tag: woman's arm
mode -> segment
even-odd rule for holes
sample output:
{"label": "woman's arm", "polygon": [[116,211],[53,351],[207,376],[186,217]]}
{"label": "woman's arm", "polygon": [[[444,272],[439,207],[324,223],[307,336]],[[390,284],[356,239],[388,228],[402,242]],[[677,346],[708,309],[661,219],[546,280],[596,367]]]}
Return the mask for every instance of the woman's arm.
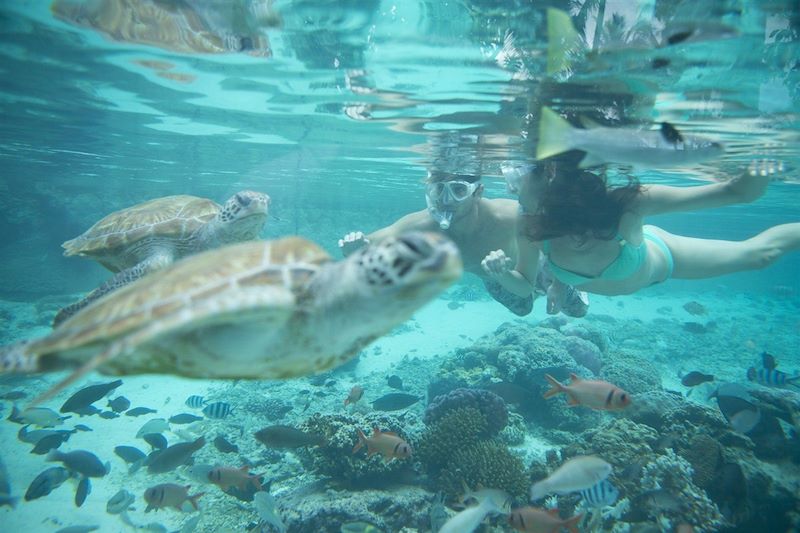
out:
{"label": "woman's arm", "polygon": [[754,201],[763,194],[770,180],[771,172],[762,172],[752,166],[738,176],[729,181],[700,186],[680,187],[657,185],[643,185],[642,192],[631,209],[643,216],[682,211],[688,211],[725,206],[737,203],[746,203]]}

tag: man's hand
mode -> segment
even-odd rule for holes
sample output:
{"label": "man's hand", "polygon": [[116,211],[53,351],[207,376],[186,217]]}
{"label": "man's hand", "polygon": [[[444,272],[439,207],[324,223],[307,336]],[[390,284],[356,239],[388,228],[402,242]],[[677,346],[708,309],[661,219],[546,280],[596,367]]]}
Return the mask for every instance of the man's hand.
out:
{"label": "man's hand", "polygon": [[513,269],[513,263],[512,259],[508,257],[502,249],[490,252],[482,261],[481,265],[484,271],[492,277],[497,278],[502,276],[509,272]]}
{"label": "man's hand", "polygon": [[361,231],[347,233],[342,239],[338,239],[338,245],[343,255],[346,257],[365,246],[370,242]]}

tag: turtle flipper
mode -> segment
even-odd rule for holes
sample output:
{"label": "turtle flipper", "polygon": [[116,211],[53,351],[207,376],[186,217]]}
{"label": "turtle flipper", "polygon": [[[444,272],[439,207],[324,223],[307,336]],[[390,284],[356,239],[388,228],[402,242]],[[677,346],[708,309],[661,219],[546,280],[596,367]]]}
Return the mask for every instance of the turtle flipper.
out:
{"label": "turtle flipper", "polygon": [[111,345],[108,349],[98,354],[86,363],[72,372],[66,377],[32,400],[26,408],[30,408],[40,404],[52,398],[67,387],[96,368],[119,354],[122,350],[122,345],[116,343]]}
{"label": "turtle flipper", "polygon": [[25,373],[36,372],[38,369],[38,354],[28,349],[30,341],[26,340],[5,346],[0,347],[0,374],[15,373]]}
{"label": "turtle flipper", "polygon": [[171,256],[167,254],[157,254],[152,257],[118,273],[95,289],[82,299],[59,310],[54,318],[52,326],[55,328],[82,309],[105,295],[137,280],[147,274],[161,269],[171,263]]}

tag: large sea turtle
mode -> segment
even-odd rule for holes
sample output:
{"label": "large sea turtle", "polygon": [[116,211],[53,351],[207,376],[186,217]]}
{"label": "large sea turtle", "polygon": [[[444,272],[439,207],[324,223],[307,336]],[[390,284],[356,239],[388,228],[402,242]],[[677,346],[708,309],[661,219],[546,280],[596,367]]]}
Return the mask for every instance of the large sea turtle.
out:
{"label": "large sea turtle", "polygon": [[336,263],[318,246],[297,236],[274,241],[254,241],[236,244],[196,254],[117,290],[80,311],[43,338],[0,348],[0,373],[48,371],[72,367],[77,369],[41,399],[48,397],[94,368],[109,374],[163,373],[199,378],[289,378],[326,370],[350,359],[365,346],[411,316],[414,311],[441,292],[461,275],[462,265],[457,247],[441,234],[412,232],[365,247]]}
{"label": "large sea turtle", "polygon": [[170,196],[154,199],[107,215],[81,235],[62,244],[65,256],[80,256],[93,259],[117,274],[94,290],[83,299],[60,310],[52,325],[57,326],[90,303],[104,295],[149,273],[160,269],[183,257],[224,245],[258,238],[266,223],[270,198],[267,194],[251,191],[241,191],[229,198],[223,206],[208,199],[185,195]]}

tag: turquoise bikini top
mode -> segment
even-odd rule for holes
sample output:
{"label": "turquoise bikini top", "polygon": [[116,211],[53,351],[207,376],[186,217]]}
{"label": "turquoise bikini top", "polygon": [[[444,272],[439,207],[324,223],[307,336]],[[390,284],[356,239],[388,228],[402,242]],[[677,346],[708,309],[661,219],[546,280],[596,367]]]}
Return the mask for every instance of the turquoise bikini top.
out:
{"label": "turquoise bikini top", "polygon": [[631,245],[618,233],[615,238],[618,242],[620,247],[619,254],[614,261],[605,268],[601,274],[595,277],[586,276],[560,267],[553,262],[549,255],[550,249],[550,243],[546,240],[542,242],[542,250],[548,257],[548,262],[552,273],[557,279],[566,284],[575,286],[596,280],[612,280],[617,281],[626,279],[632,276],[640,269],[646,258],[647,249],[644,241],[638,246]]}

